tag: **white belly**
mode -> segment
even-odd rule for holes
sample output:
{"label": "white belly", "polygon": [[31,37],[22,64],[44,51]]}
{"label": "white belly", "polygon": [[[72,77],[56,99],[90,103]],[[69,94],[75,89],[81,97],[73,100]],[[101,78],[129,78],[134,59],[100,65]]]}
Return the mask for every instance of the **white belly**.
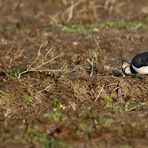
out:
{"label": "white belly", "polygon": [[148,66],[144,66],[140,68],[137,68],[132,65],[133,68],[137,73],[142,74],[148,74]]}

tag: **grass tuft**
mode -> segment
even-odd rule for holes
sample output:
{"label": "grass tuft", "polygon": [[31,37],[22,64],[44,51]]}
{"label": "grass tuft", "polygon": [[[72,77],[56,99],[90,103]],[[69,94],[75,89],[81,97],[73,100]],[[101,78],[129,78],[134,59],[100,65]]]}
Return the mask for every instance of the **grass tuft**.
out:
{"label": "grass tuft", "polygon": [[[148,25],[140,22],[133,22],[121,20],[119,21],[112,21],[101,23],[85,24],[84,25],[78,24],[73,25],[69,24],[64,25],[58,24],[59,25],[55,24],[57,25],[52,24],[53,28],[54,27],[60,28],[63,31],[65,32],[77,34],[81,34],[94,31],[94,32],[99,30],[102,29],[113,29],[111,28],[120,29],[148,29]],[[48,29],[44,29],[45,32]]]}

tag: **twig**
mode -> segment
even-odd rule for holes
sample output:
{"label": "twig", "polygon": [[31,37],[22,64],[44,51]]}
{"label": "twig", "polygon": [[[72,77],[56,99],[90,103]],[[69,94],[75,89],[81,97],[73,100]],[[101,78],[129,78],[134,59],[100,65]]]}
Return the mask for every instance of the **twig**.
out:
{"label": "twig", "polygon": [[[53,49],[53,47],[49,49],[45,55],[40,59],[41,55],[41,52],[42,44],[41,44],[37,54],[37,56],[30,65],[29,64],[26,70],[21,72],[22,73],[19,73],[18,77],[19,79],[21,75],[29,72],[41,71],[48,72],[52,70],[46,69],[41,69],[41,68],[49,63],[62,56],[61,54],[56,56],[53,58],[49,60],[46,60],[48,55],[49,55],[49,54]],[[59,71],[61,71],[60,69]]]}
{"label": "twig", "polygon": [[74,2],[72,0],[71,5],[71,6],[69,10],[70,10],[68,20],[67,18],[67,22],[70,22],[71,18],[72,20],[74,7]]}
{"label": "twig", "polygon": [[50,60],[45,62],[45,63],[42,64],[35,68],[36,69],[40,68],[47,64],[60,57],[62,56],[60,55],[57,56]]}
{"label": "twig", "polygon": [[97,40],[96,36],[93,37],[94,42],[96,45],[99,51],[100,55],[99,55],[101,58],[102,54],[101,48],[98,41]]}
{"label": "twig", "polygon": [[37,56],[34,60],[28,67],[27,69],[30,69],[35,62],[36,64],[36,60],[37,62],[41,54],[41,52],[42,44],[41,44],[38,50]]}
{"label": "twig", "polygon": [[94,72],[94,59],[92,59],[92,60],[91,64],[92,62],[91,66],[91,71],[90,76],[92,76]]}
{"label": "twig", "polygon": [[72,19],[73,15],[74,8],[81,4],[81,3],[85,1],[86,0],[79,0],[79,1],[75,3],[72,1],[72,3],[70,7],[65,10],[65,13],[69,12],[69,16],[67,20],[68,23],[71,19]]}
{"label": "twig", "polygon": [[102,93],[104,86],[105,85],[103,85],[100,90],[95,100],[93,101],[96,102],[100,96],[101,92]]}
{"label": "twig", "polygon": [[37,92],[40,93],[41,93],[48,90],[53,84],[51,84],[47,86],[43,89]]}
{"label": "twig", "polygon": [[148,105],[148,103],[146,102],[144,103],[142,103],[138,105],[127,110],[125,111],[129,112],[127,111],[132,111],[143,106],[144,106]]}
{"label": "twig", "polygon": [[[54,60],[60,57],[61,55],[59,55],[53,58],[54,58],[38,66],[38,67],[31,68],[31,67],[27,68],[27,70],[24,71],[23,72],[19,73],[18,78],[20,78],[22,74],[28,73],[28,72],[35,72],[35,71],[44,71],[44,72],[48,72],[51,71],[51,70],[48,70],[48,69],[47,70],[43,70],[38,68],[40,68],[53,61]],[[62,70],[59,70],[59,71],[62,71]],[[53,70],[52,70],[53,71]],[[55,70],[56,71],[56,70]]]}

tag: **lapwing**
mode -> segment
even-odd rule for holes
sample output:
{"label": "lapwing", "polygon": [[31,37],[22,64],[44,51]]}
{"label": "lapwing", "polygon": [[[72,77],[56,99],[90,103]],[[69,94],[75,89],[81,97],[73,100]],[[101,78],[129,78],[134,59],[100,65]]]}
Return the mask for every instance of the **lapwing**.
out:
{"label": "lapwing", "polygon": [[125,75],[139,74],[142,75],[148,75],[148,52],[145,52],[138,54],[132,59],[130,63],[124,62],[122,66],[122,70]]}

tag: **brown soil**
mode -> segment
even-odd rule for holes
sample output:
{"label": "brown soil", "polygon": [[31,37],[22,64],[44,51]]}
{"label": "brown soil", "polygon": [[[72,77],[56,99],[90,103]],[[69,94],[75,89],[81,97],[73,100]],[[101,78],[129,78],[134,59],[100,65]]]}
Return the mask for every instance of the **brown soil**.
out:
{"label": "brown soil", "polygon": [[[70,11],[71,1],[65,0],[33,0],[29,1],[11,0],[0,0],[0,98],[0,147],[4,148],[23,147],[32,148],[37,147],[56,147],[103,148],[146,148],[148,144],[148,77],[134,77],[130,76],[122,77],[116,77],[110,74],[115,70],[119,70],[122,63],[122,57],[128,61],[137,53],[148,50],[148,30],[140,29],[119,29],[115,28],[105,29],[101,29],[80,34],[76,34],[65,32],[61,27],[53,26],[50,22],[61,24],[77,24],[100,23],[108,21],[123,20],[134,22],[148,23],[148,0],[133,0],[123,1],[111,0],[107,1],[101,0],[87,0],[73,1],[74,8],[72,17],[70,17]],[[27,69],[29,65],[33,66],[31,70],[19,76],[18,73]],[[41,65],[47,62],[47,64]]]}

